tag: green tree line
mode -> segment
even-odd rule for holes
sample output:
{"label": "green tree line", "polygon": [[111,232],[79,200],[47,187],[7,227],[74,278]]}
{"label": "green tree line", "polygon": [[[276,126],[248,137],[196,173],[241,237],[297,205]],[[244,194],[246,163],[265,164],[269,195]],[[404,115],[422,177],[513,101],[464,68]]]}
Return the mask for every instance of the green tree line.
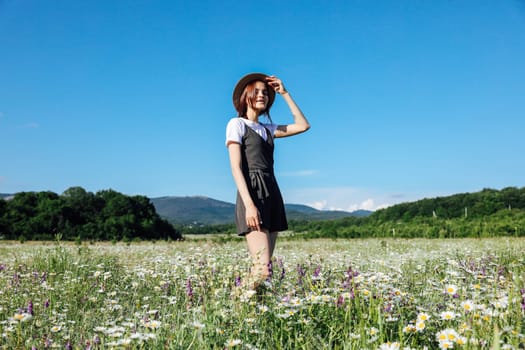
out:
{"label": "green tree line", "polygon": [[367,217],[361,218],[354,217],[325,221],[290,221],[290,229],[306,238],[328,237],[339,238],[390,237],[407,238],[453,238],[468,237],[525,236],[525,188],[510,187],[500,190],[487,189],[474,193],[467,193],[421,200],[415,202],[403,203],[377,211]]}
{"label": "green tree line", "polygon": [[503,209],[525,209],[525,188],[508,187],[501,190],[489,189],[485,189],[479,192],[455,194],[450,196],[425,199],[409,203],[403,203],[374,212],[370,217],[371,220],[377,222],[399,220],[410,220],[419,217],[436,217],[448,219],[463,217],[479,218],[489,216]]}
{"label": "green tree line", "polygon": [[180,239],[181,235],[173,226],[157,214],[155,208],[148,198],[144,196],[127,196],[113,190],[103,190],[96,193],[89,192],[81,187],[71,187],[60,195],[50,191],[38,192],[19,192],[11,200],[0,200],[0,238],[4,239],[29,240],[50,240],[58,238],[66,240],[89,240],[100,241],[109,240],[113,241],[141,239],[145,240],[174,239]]}
{"label": "green tree line", "polygon": [[[167,221],[159,217],[153,205],[147,197],[141,196],[129,197],[112,190],[103,190],[94,194],[79,187],[72,187],[61,195],[51,192],[21,192],[8,201],[0,200],[0,238],[9,239],[49,240],[59,236],[66,240],[132,240],[138,238],[145,240],[168,239],[179,239],[185,234],[236,233],[234,224],[195,226],[173,226]],[[430,238],[489,237],[500,236],[525,236],[525,188],[509,187],[501,190],[487,189],[474,193],[466,193],[420,200],[415,202],[398,204],[375,212],[367,217],[348,217],[340,219],[319,221],[305,220],[289,220],[290,230],[304,238],[365,238],[369,237]]]}

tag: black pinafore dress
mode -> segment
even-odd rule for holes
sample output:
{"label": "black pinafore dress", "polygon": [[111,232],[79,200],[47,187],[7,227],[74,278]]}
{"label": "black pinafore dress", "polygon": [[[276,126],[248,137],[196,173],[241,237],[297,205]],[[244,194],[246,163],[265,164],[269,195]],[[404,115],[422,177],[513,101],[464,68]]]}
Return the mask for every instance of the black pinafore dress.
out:
{"label": "black pinafore dress", "polygon": [[[241,146],[242,168],[243,174],[249,190],[251,197],[259,212],[261,221],[261,230],[265,229],[271,232],[283,231],[288,229],[288,227],[283,199],[274,174],[273,168],[274,162],[273,158],[274,146],[274,141],[273,136],[266,127],[267,141],[248,126],[246,126]],[[242,236],[254,230],[248,227],[246,221],[245,206],[239,193],[237,191],[236,208],[236,222],[238,235]]]}

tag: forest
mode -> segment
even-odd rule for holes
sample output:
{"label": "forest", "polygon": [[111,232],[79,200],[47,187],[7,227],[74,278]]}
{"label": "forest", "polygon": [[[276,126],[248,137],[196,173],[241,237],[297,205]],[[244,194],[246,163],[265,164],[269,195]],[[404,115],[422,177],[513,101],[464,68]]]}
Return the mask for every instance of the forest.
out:
{"label": "forest", "polygon": [[485,189],[479,192],[457,194],[450,196],[425,199],[414,202],[398,204],[375,212],[366,218],[349,217],[335,220],[318,222],[298,221],[290,222],[291,230],[307,238],[325,237],[342,238],[386,237],[409,238],[453,238],[470,237],[525,236],[525,188],[508,187],[501,190]]}
{"label": "forest", "polygon": [[[80,187],[71,187],[61,195],[51,192],[19,192],[11,200],[0,200],[0,239],[19,240],[50,240],[57,239],[86,241],[177,240],[188,234],[227,234],[235,238],[235,226],[231,224],[196,226],[173,225],[158,215],[153,204],[145,196],[127,196],[113,190],[104,190],[93,194]],[[487,189],[478,192],[457,194],[444,197],[428,198],[413,202],[399,204],[377,211],[366,217],[351,217],[329,220],[289,220],[290,231],[283,238],[357,238],[380,237],[413,238],[447,238],[508,236],[525,237],[525,188],[508,187],[501,190]]]}
{"label": "forest", "polygon": [[113,190],[103,190],[96,193],[88,192],[80,187],[71,187],[60,195],[50,191],[40,192],[19,192],[11,200],[0,200],[0,239],[25,241],[26,240],[46,240],[115,241],[150,240],[176,240],[182,238],[181,234],[169,223],[157,214],[155,208],[148,198],[144,196],[127,196]]}

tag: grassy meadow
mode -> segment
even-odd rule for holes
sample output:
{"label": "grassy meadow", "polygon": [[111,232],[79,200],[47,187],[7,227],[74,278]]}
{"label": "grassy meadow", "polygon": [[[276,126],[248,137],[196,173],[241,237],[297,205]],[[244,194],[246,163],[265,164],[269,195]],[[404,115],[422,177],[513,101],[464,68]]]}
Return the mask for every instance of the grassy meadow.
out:
{"label": "grassy meadow", "polygon": [[278,241],[271,280],[257,293],[242,287],[251,263],[243,241],[224,242],[205,239],[189,239],[183,242],[114,244],[32,243],[0,242],[0,349],[347,349],[523,349],[525,342],[525,239],[514,238],[437,240],[364,239],[360,240],[300,240],[295,238]]}

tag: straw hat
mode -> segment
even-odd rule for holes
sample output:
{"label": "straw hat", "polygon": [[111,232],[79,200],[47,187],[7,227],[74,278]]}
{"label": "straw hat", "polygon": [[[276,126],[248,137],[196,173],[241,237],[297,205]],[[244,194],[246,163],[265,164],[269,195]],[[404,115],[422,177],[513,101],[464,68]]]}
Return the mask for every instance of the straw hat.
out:
{"label": "straw hat", "polygon": [[237,83],[234,89],[233,94],[233,103],[235,108],[239,113],[240,105],[240,98],[246,86],[250,83],[254,81],[261,81],[265,83],[268,87],[268,95],[269,99],[267,109],[271,107],[274,101],[275,97],[275,90],[268,86],[266,79],[268,75],[261,73],[250,73],[241,78]]}

